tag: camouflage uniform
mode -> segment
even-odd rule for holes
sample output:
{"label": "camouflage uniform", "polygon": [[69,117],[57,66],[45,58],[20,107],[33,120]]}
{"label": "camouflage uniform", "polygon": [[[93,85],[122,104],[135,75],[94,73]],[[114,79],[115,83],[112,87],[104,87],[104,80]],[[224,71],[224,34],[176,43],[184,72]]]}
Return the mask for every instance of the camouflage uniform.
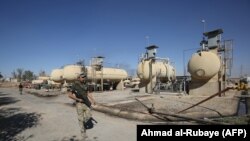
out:
{"label": "camouflage uniform", "polygon": [[22,96],[23,86],[20,82],[19,87],[19,91]]}
{"label": "camouflage uniform", "polygon": [[86,129],[84,125],[92,116],[90,108],[91,104],[87,97],[88,92],[88,88],[86,83],[83,83],[77,82],[73,84],[72,88],[72,92],[75,93],[76,97],[81,99],[85,102],[81,103],[82,102],[76,102],[76,106],[78,117],[79,125],[81,129],[81,134],[84,140],[86,137]]}

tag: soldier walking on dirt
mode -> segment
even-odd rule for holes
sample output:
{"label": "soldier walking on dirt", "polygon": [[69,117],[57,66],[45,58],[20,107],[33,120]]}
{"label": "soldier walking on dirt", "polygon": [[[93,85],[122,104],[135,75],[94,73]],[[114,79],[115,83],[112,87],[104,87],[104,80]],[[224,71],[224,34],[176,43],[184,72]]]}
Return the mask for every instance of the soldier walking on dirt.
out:
{"label": "soldier walking on dirt", "polygon": [[19,84],[19,89],[20,95],[22,95],[23,87],[22,83]]}
{"label": "soldier walking on dirt", "polygon": [[95,105],[95,101],[91,93],[89,93],[88,86],[86,82],[86,74],[83,73],[79,75],[78,80],[74,83],[69,91],[68,95],[69,97],[70,98],[76,101],[76,108],[78,116],[79,125],[81,129],[81,134],[83,138],[84,141],[87,136],[86,133],[86,129],[84,125],[87,121],[91,119],[92,115],[91,112],[92,106],[91,106],[92,104]]}

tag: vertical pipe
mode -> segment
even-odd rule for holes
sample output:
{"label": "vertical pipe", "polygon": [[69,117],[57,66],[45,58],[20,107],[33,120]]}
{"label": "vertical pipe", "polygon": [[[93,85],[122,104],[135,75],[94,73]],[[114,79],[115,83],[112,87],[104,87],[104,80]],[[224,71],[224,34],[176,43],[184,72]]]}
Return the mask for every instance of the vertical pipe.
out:
{"label": "vertical pipe", "polygon": [[149,82],[146,86],[145,88],[146,92],[146,93],[153,94],[153,82],[152,78],[153,80],[152,75],[152,59],[150,59],[149,62],[148,66],[149,64]]}
{"label": "vertical pipe", "polygon": [[101,69],[101,90],[103,93],[103,66]]}
{"label": "vertical pipe", "polygon": [[153,86],[152,82],[153,84],[152,80],[153,82],[152,77],[152,59],[150,59],[149,66],[150,71],[149,69],[150,81],[150,92],[148,93],[152,94],[153,92],[153,88],[152,84]]}
{"label": "vertical pipe", "polygon": [[[185,87],[186,83],[185,85],[186,79],[186,70],[185,57],[185,49],[183,52],[183,60],[184,74],[183,87],[183,93],[186,94],[186,85]],[[180,90],[181,92],[181,89]]]}
{"label": "vertical pipe", "polygon": [[246,114],[249,115],[250,113],[250,98],[248,93],[248,97],[245,98],[246,108]]}

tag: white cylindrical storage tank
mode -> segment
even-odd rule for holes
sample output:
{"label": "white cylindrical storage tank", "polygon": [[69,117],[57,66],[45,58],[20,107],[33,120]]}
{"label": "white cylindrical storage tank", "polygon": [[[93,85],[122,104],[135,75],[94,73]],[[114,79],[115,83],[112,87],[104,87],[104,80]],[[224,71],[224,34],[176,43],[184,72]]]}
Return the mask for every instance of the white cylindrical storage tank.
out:
{"label": "white cylindrical storage tank", "polygon": [[32,84],[41,84],[45,81],[44,80],[40,80],[42,79],[38,80],[32,80]]}
{"label": "white cylindrical storage tank", "polygon": [[172,65],[168,64],[167,67],[168,65],[167,70],[167,75],[168,79],[172,81],[176,80],[176,73],[175,69]]}
{"label": "white cylindrical storage tank", "polygon": [[73,81],[77,80],[77,78],[79,75],[80,74],[83,72],[84,72],[84,67],[79,65],[66,65],[68,66],[64,66],[63,71],[63,78],[67,81]]}
{"label": "white cylindrical storage tank", "polygon": [[209,79],[216,75],[219,71],[221,66],[220,58],[215,54],[211,52],[203,51],[201,51],[201,52],[193,54],[191,58],[188,63],[188,71],[191,75],[193,78],[198,79]]}
{"label": "white cylindrical storage tank", "polygon": [[39,75],[38,80],[49,80],[50,78],[51,77],[44,76],[40,76]]}
{"label": "white cylindrical storage tank", "polygon": [[48,80],[48,84],[53,85],[53,87],[55,87],[59,88],[62,84],[61,82],[49,81]]}
{"label": "white cylindrical storage tank", "polygon": [[46,81],[48,82],[48,85],[52,85],[54,81],[50,80]]}
{"label": "white cylindrical storage tank", "polygon": [[55,82],[63,82],[63,69],[54,69],[53,71],[52,69],[51,76],[51,80],[53,80]]}
{"label": "white cylindrical storage tank", "polygon": [[[175,71],[174,67],[167,63],[162,61],[155,61],[157,62],[152,62],[152,77],[156,77],[156,76],[162,80],[163,81],[169,81],[175,79]],[[137,73],[138,77],[143,80],[150,80],[150,61],[148,60],[144,60],[138,64]]]}
{"label": "white cylindrical storage tank", "polygon": [[136,77],[137,78],[132,78],[131,83],[131,85],[139,85],[140,83],[140,78]]}
{"label": "white cylindrical storage tank", "polygon": [[128,75],[126,71],[122,69],[112,68],[101,68],[104,70],[98,70],[98,71],[91,67],[87,67],[89,66],[85,67],[87,68],[87,78],[90,79],[95,79],[99,80],[103,78],[103,80],[119,81],[123,79],[125,79],[129,76]]}

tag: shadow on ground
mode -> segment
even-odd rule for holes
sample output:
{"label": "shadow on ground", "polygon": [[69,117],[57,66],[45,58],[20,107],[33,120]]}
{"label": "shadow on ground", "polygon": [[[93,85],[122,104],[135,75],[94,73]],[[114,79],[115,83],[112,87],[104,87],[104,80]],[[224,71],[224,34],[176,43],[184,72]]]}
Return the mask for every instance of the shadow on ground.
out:
{"label": "shadow on ground", "polygon": [[[65,137],[60,141],[81,141],[81,139],[77,139],[77,137],[75,136],[71,136],[73,137]],[[88,138],[84,140],[88,141],[98,141],[98,139],[99,138],[95,137],[92,139],[90,139]],[[58,140],[54,140],[52,141],[56,141]]]}
{"label": "shadow on ground", "polygon": [[0,97],[0,106],[11,104],[18,102],[19,100],[16,99],[11,97]]}
{"label": "shadow on ground", "polygon": [[0,106],[11,104],[18,102],[19,100],[16,99],[12,97],[6,97],[6,95],[9,95],[1,92],[0,93]]}
{"label": "shadow on ground", "polygon": [[65,137],[60,141],[81,141],[77,139],[76,136],[71,136],[73,137]]}
{"label": "shadow on ground", "polygon": [[20,108],[3,108],[1,109],[0,110],[0,126],[0,140],[7,141],[14,141],[18,140],[15,137],[15,136],[23,131],[28,128],[30,128],[37,125],[39,120],[40,115],[39,115],[35,113],[20,113]]}

